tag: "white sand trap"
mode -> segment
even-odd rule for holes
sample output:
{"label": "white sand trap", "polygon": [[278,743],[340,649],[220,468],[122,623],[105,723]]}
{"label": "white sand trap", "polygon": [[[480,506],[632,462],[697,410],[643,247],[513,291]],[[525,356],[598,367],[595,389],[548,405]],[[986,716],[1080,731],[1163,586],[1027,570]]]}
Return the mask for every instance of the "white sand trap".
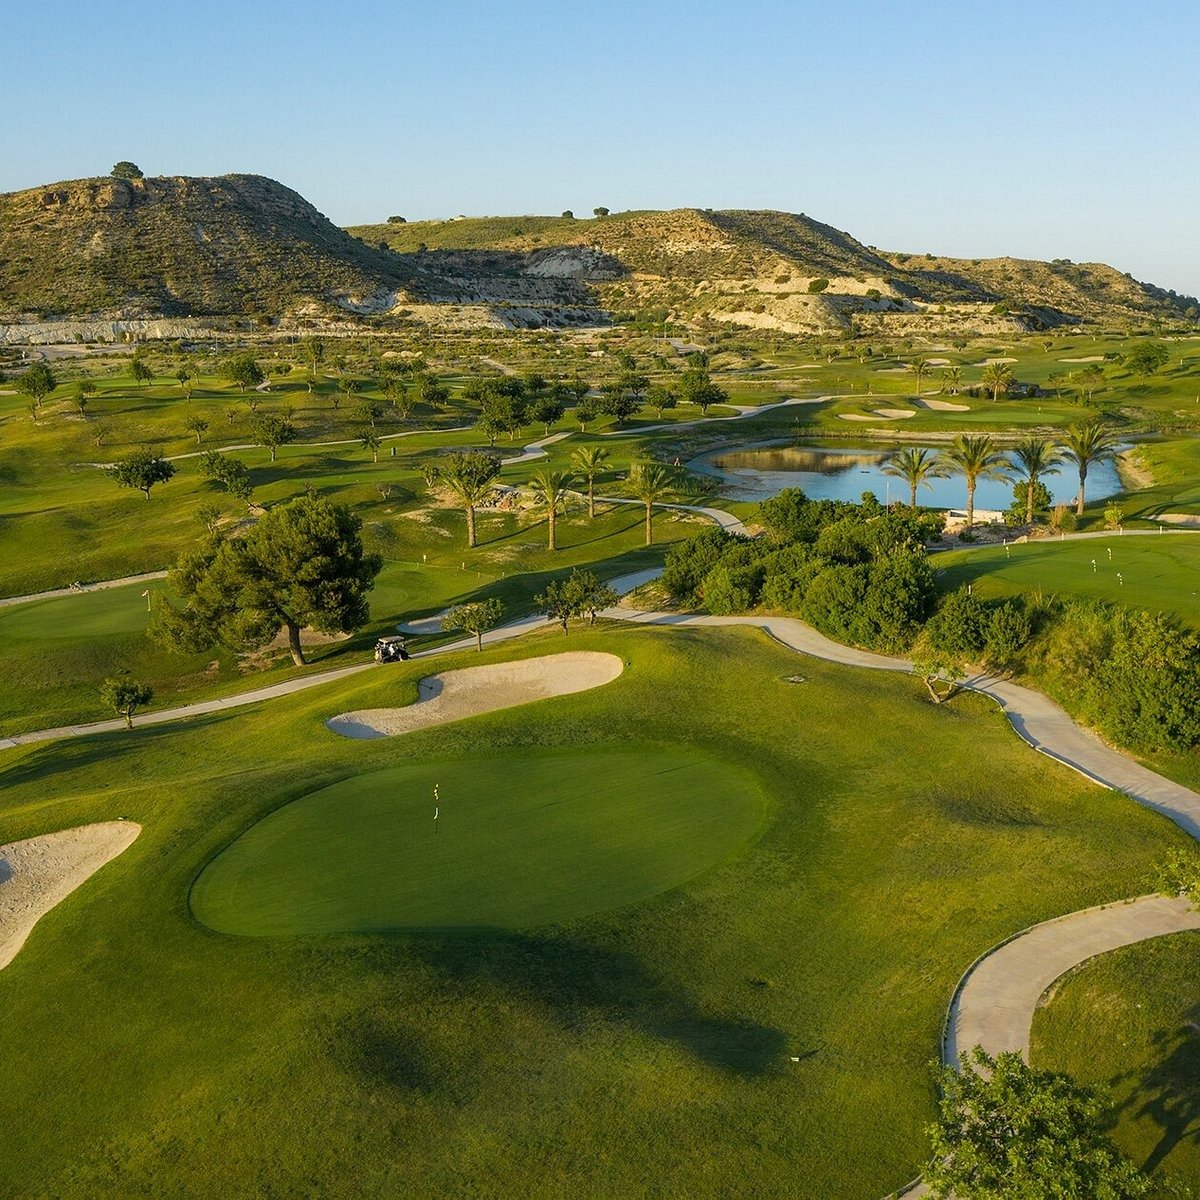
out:
{"label": "white sand trap", "polygon": [[365,739],[392,736],[553,697],[589,690],[614,681],[623,671],[623,659],[610,653],[579,651],[444,672],[420,680],[418,702],[406,707],[363,710],[337,715],[326,722],[332,731],[347,737]]}
{"label": "white sand trap", "polygon": [[951,360],[943,358],[931,358],[926,361],[926,367],[941,368],[952,366]]}
{"label": "white sand trap", "polygon": [[913,410],[903,410],[891,408],[879,408],[874,410],[876,414],[889,420],[897,420],[911,418],[918,414]]}
{"label": "white sand trap", "polygon": [[0,845],[0,969],[6,967],[21,949],[38,920],[61,902],[100,868],[123,852],[139,835],[141,826],[132,822],[115,821],[94,824]]}
{"label": "white sand trap", "polygon": [[982,361],[973,365],[980,367],[984,367],[994,364],[1014,364],[1020,361],[1016,358],[1010,357],[989,357]]}
{"label": "white sand trap", "polygon": [[1070,364],[1101,362],[1105,361],[1103,355],[1094,355],[1083,357],[1069,357],[1061,358],[1057,361]]}
{"label": "white sand trap", "polygon": [[850,413],[851,414],[843,413],[838,414],[839,418],[847,421],[862,422],[876,422],[878,418],[870,415]]}
{"label": "white sand trap", "polygon": [[1181,526],[1200,527],[1200,515],[1196,514],[1172,513],[1161,513],[1152,519],[1159,522]]}
{"label": "white sand trap", "polygon": [[876,373],[911,374],[909,368],[901,366],[896,367],[880,368],[875,368]]}
{"label": "white sand trap", "polygon": [[970,411],[970,406],[931,398],[915,398],[912,403],[920,407],[940,411]]}

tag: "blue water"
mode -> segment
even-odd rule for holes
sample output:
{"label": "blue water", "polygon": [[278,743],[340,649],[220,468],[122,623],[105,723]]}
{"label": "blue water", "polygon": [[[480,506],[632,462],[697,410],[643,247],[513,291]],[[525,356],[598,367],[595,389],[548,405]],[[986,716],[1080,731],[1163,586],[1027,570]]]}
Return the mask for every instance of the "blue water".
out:
{"label": "blue water", "polygon": [[[720,478],[724,495],[741,500],[763,500],[789,487],[800,487],[809,498],[858,501],[864,491],[872,491],[880,501],[908,501],[910,491],[904,481],[884,474],[880,466],[896,445],[844,446],[831,447],[810,445],[766,448],[740,447],[710,453],[688,464],[694,469]],[[918,490],[919,505],[940,508],[964,508],[966,501],[965,483],[960,475],[932,481]],[[977,509],[1004,510],[1012,504],[1013,481],[979,480],[974,501]],[[1122,489],[1115,464],[1107,463],[1090,468],[1086,487],[1089,501],[1109,497]],[[1050,491],[1055,503],[1073,503],[1078,489],[1076,468],[1066,463],[1057,475],[1045,476],[1042,481]]]}

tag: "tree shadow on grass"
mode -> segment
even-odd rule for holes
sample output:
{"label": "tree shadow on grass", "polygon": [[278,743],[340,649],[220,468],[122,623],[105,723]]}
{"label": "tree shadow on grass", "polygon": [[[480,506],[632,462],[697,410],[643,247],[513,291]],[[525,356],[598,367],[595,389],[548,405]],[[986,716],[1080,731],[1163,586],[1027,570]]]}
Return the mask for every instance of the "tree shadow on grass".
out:
{"label": "tree shadow on grass", "polygon": [[[537,936],[502,930],[480,930],[459,938],[419,937],[405,943],[406,956],[415,957],[442,978],[453,994],[479,993],[482,999],[500,994],[558,1024],[564,1030],[582,1029],[598,1021],[674,1044],[707,1065],[738,1076],[757,1077],[783,1065],[786,1040],[784,1033],[737,1016],[723,1016],[705,1009],[652,973],[632,953],[586,944],[567,936]],[[384,1083],[402,1081],[405,1087],[421,1087],[431,1071],[411,1033],[387,1031],[369,1022],[354,1030],[345,1049],[349,1061]]]}
{"label": "tree shadow on grass", "polygon": [[1142,1167],[1148,1173],[1152,1173],[1181,1142],[1200,1142],[1200,1003],[1190,1010],[1181,1026],[1170,1032],[1157,1035],[1154,1040],[1155,1063],[1142,1074],[1132,1072],[1119,1076],[1113,1081],[1114,1085],[1133,1083],[1134,1090],[1120,1108],[1139,1118],[1149,1117],[1161,1131],[1159,1140]]}
{"label": "tree shadow on grass", "polygon": [[199,730],[212,731],[238,714],[231,711],[204,714],[151,726],[138,726],[136,716],[134,730],[122,730],[37,743],[34,751],[16,761],[10,760],[15,750],[0,750],[0,789],[35,781],[43,782],[56,776],[87,769],[112,760],[128,752],[148,749],[152,744],[168,737]]}

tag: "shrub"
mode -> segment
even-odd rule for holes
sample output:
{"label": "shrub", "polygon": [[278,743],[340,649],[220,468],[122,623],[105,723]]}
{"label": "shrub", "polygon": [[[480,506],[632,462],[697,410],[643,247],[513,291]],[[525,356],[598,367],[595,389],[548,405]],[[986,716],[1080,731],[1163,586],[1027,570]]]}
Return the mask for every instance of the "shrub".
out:
{"label": "shrub", "polygon": [[830,281],[826,278],[818,278],[810,281],[807,289],[810,294],[819,294],[825,291],[829,287]]}

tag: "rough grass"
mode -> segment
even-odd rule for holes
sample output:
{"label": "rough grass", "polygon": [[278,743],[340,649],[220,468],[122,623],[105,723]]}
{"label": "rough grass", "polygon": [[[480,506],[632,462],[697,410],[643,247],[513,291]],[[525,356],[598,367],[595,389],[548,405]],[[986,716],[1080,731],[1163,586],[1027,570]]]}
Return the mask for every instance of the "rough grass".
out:
{"label": "rough grass", "polygon": [[[124,814],[145,826],[138,843],[45,919],[0,982],[6,1189],[64,1196],[398,1194],[418,1184],[422,1195],[727,1195],[731,1184],[754,1196],[879,1196],[916,1173],[933,1108],[928,1067],[953,981],[978,953],[1024,925],[1137,890],[1150,865],[1184,838],[1165,821],[1033,754],[982,699],[934,708],[914,680],[806,661],[796,685],[797,658],[756,632],[608,627],[566,643],[618,653],[631,665],[611,687],[390,740],[353,744],[323,732],[331,712],[411,699],[422,664],[179,726],[17,750],[0,758],[0,840]],[[335,936],[282,940],[223,937],[194,922],[186,898],[204,864],[271,811],[320,787],[398,765],[476,762],[484,779],[496,755],[621,748],[646,741],[693,749],[751,774],[770,799],[763,836],[696,878],[631,908],[552,926],[476,936]],[[544,652],[565,640],[546,634],[461,663]]]}

